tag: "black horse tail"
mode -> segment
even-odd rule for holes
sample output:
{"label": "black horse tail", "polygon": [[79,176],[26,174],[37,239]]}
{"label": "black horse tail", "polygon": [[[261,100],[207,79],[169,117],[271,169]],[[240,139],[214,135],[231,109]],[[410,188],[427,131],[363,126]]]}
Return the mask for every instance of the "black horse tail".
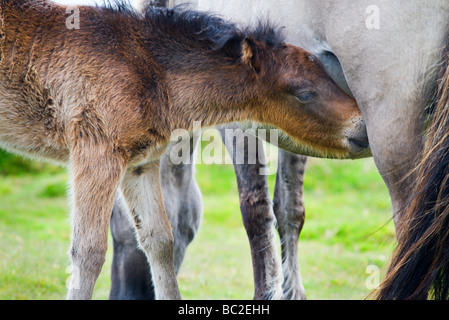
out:
{"label": "black horse tail", "polygon": [[431,118],[426,135],[426,141],[419,159],[419,163],[414,172],[416,179],[415,186],[411,187],[413,191],[397,226],[397,233],[398,245],[395,251],[385,280],[374,294],[377,299],[435,299],[440,300],[449,298],[449,35],[443,52],[439,77]]}

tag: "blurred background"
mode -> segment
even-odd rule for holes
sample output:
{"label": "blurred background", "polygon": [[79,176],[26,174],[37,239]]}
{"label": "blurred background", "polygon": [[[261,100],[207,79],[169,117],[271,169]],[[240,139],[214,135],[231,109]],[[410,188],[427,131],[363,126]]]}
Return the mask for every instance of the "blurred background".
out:
{"label": "blurred background", "polygon": [[[376,168],[372,159],[352,161],[323,160],[309,158],[306,173],[305,185],[306,221],[299,241],[299,258],[304,286],[309,299],[364,299],[372,290],[365,285],[371,274],[366,272],[368,267],[373,266],[384,272],[394,245],[394,228],[391,215],[392,211],[387,190]],[[0,299],[64,299],[70,263],[67,253],[70,241],[69,206],[66,196],[68,177],[66,170],[49,164],[28,160],[0,151]],[[251,299],[253,295],[253,279],[249,245],[241,219],[236,181],[232,165],[211,165],[199,164],[197,170],[196,177],[203,195],[204,217],[199,233],[188,249],[179,277],[180,289],[184,299]],[[110,240],[107,260],[95,289],[94,299],[107,299],[110,286],[110,269],[112,253],[112,244]],[[60,0],[56,2],[67,4],[91,4],[96,1]],[[273,192],[275,175],[269,175],[270,191]]]}
{"label": "blurred background", "polygon": [[[369,276],[367,267],[376,266],[382,271],[387,266],[394,243],[394,230],[388,193],[371,159],[351,161],[323,160],[309,158],[305,182],[306,221],[299,242],[299,258],[304,285],[309,299],[364,299],[371,290],[365,286]],[[67,252],[70,244],[69,205],[66,197],[68,177],[66,170],[47,164],[26,160],[0,151],[0,299],[64,299],[70,262]],[[197,236],[189,247],[179,275],[180,289],[184,299],[251,299],[253,295],[253,279],[249,245],[241,219],[236,181],[232,165],[202,165],[197,165],[196,177],[203,195],[204,211],[203,223]],[[110,241],[107,259],[96,287],[94,299],[107,299],[110,286],[110,269],[112,253],[112,242]],[[275,175],[269,175],[270,192],[274,187]]]}

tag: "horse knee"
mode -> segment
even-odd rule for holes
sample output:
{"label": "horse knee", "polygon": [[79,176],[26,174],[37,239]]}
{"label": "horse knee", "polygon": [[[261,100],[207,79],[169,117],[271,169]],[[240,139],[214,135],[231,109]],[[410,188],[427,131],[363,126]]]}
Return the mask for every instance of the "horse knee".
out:
{"label": "horse knee", "polygon": [[268,235],[274,227],[276,219],[273,213],[271,201],[265,194],[251,193],[246,193],[241,196],[241,207],[242,219],[249,239],[259,238],[264,235]]}
{"label": "horse knee", "polygon": [[271,201],[265,193],[261,193],[257,191],[253,192],[240,192],[240,204],[241,210],[247,212],[251,216],[257,215],[257,217],[262,218],[269,218],[271,221],[272,216],[266,213],[270,211]]}
{"label": "horse knee", "polygon": [[151,260],[159,260],[157,261],[165,260],[169,258],[173,258],[174,244],[174,238],[171,232],[166,231],[162,231],[157,233],[153,230],[149,230],[148,232],[139,231],[138,235],[139,237],[139,244],[142,249],[147,255]]}
{"label": "horse knee", "polygon": [[305,210],[304,203],[302,200],[299,204],[290,210],[289,210],[287,214],[287,218],[289,226],[301,229],[304,224],[305,220]]}

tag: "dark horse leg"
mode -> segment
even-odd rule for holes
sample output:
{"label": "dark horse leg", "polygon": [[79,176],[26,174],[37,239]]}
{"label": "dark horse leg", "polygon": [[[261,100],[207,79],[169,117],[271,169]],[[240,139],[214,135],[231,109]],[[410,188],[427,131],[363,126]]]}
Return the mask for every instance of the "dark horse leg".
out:
{"label": "dark horse leg", "polygon": [[111,231],[113,239],[113,258],[111,274],[111,289],[109,298],[112,300],[154,300],[155,298],[148,263],[144,253],[137,248],[137,244],[133,227],[128,219],[126,209],[121,206],[120,201],[116,201],[113,209],[111,221]]}
{"label": "dark horse leg", "polygon": [[283,291],[284,289],[284,298],[290,300],[301,300],[306,298],[304,289],[301,278],[298,257],[298,242],[299,236],[305,221],[305,210],[303,198],[303,186],[307,157],[293,154],[279,149],[278,164],[278,169],[273,201],[274,205],[274,212],[277,219],[277,228],[281,239],[282,257],[282,266],[284,278]]}
{"label": "dark horse leg", "polygon": [[[166,212],[171,223],[175,241],[174,246],[175,267],[178,272],[185,254],[187,246],[193,239],[199,227],[202,217],[202,207],[201,194],[194,178],[194,164],[183,164],[175,165],[170,161],[168,149],[161,160],[161,182]],[[144,254],[138,247],[133,228],[127,217],[126,209],[121,206],[120,201],[116,201],[111,220],[111,231],[113,239],[113,258],[111,274],[111,283],[110,300],[154,300],[154,293],[148,263]],[[190,140],[191,148],[190,163],[193,163],[194,148],[197,143],[198,138]]]}
{"label": "dark horse leg", "polygon": [[[281,239],[282,259],[282,267],[284,279],[283,286],[283,299],[300,300],[306,299],[300,273],[297,251],[298,238],[303,226],[305,218],[305,211],[303,197],[303,184],[307,157],[293,154],[279,149],[278,168],[272,208],[270,197],[267,178],[259,173],[266,166],[260,163],[265,162],[263,154],[257,154],[255,164],[248,163],[248,151],[247,140],[239,139],[245,144],[238,147],[244,150],[245,164],[236,164],[236,141],[230,141],[223,139],[226,146],[233,159],[239,192],[241,213],[245,228],[247,232],[250,244],[252,256],[256,299],[269,298],[274,289],[273,280],[280,275],[281,271],[277,269],[278,265],[274,241],[272,233],[275,214],[277,222],[277,228]],[[239,125],[232,125],[225,128],[240,129]],[[224,128],[219,130],[223,138],[225,137]]]}
{"label": "dark horse leg", "polygon": [[[261,174],[261,170],[265,170],[264,159],[264,152],[258,153],[253,158],[255,163],[248,163],[248,141],[243,137],[239,136],[240,125],[236,124],[219,129],[220,134],[233,161],[237,180],[242,218],[248,237],[252,256],[255,291],[254,299],[279,299],[283,298],[282,282],[282,272],[280,258],[277,253],[274,230],[275,220],[266,176]],[[236,160],[237,149],[240,152],[244,152],[244,162],[239,164]],[[233,135],[237,138],[231,140],[225,135],[225,130],[233,130]],[[243,142],[237,144],[237,141]]]}

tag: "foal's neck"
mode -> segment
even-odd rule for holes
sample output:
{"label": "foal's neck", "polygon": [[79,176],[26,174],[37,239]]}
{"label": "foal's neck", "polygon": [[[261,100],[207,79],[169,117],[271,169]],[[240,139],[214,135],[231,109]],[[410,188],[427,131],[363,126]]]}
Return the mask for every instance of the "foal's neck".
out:
{"label": "foal's neck", "polygon": [[198,51],[197,53],[183,54],[175,49],[171,53],[167,52],[162,62],[156,60],[166,72],[167,82],[172,100],[171,117],[176,128],[191,128],[194,121],[201,121],[203,126],[212,126],[218,124],[247,120],[251,113],[251,106],[257,104],[257,94],[256,79],[249,67],[241,63],[231,63],[214,51]]}
{"label": "foal's neck", "polygon": [[250,107],[256,99],[254,94],[253,85],[249,80],[236,75],[235,73],[229,70],[211,70],[208,72],[196,72],[193,68],[190,73],[179,74],[175,72],[168,72],[169,81],[169,85],[173,100],[172,118],[178,120],[178,125],[183,128],[190,125],[195,121],[201,121],[204,126],[210,126],[237,121],[247,120],[250,115]]}

